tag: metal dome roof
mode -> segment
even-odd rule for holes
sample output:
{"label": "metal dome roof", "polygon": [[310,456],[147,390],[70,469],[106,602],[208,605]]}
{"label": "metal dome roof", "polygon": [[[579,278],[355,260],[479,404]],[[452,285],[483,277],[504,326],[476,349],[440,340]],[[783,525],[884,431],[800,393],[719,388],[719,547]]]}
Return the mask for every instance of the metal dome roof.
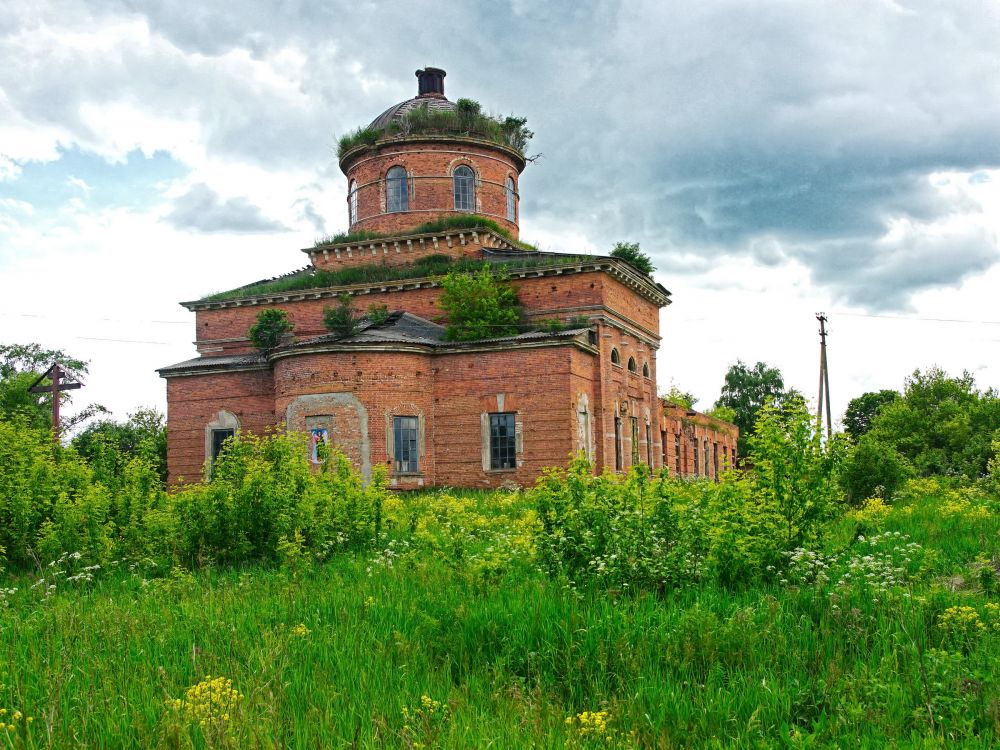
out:
{"label": "metal dome roof", "polygon": [[418,96],[394,105],[375,118],[368,127],[372,129],[386,129],[391,123],[401,121],[407,112],[417,107],[426,105],[430,110],[456,110],[456,104],[450,101],[445,97],[443,80],[447,74],[443,69],[429,67],[416,71],[415,75],[418,79]]}
{"label": "metal dome roof", "polygon": [[368,128],[385,130],[393,122],[400,122],[408,111],[421,106],[426,106],[432,110],[455,110],[457,105],[446,98],[442,95],[422,95],[396,104],[390,107],[372,121]]}

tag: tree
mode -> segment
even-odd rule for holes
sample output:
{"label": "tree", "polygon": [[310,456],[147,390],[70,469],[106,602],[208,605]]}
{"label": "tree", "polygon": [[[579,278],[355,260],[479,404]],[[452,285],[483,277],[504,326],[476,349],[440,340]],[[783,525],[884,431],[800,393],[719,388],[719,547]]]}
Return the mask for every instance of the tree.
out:
{"label": "tree", "polygon": [[476,273],[462,273],[450,272],[443,278],[441,284],[443,291],[437,303],[447,316],[445,339],[449,341],[471,341],[516,335],[521,317],[521,310],[516,291],[509,283],[505,274],[501,271],[495,273],[487,266]]}
{"label": "tree", "polygon": [[[11,418],[18,415],[23,417],[32,428],[47,429],[51,427],[52,402],[50,393],[32,393],[27,390],[38,376],[56,362],[80,375],[87,374],[88,363],[72,356],[61,350],[48,350],[35,343],[25,344],[0,344],[0,417]],[[109,413],[106,408],[98,404],[91,404],[73,416],[62,418],[63,430],[70,430],[96,415]],[[62,391],[60,395],[60,405],[70,404],[72,391]]]}
{"label": "tree", "polygon": [[692,409],[698,399],[692,393],[682,391],[676,384],[672,384],[664,399],[675,405],[680,406],[686,409]]}
{"label": "tree", "polygon": [[248,336],[254,347],[264,352],[269,351],[279,346],[287,334],[292,332],[293,326],[289,320],[286,311],[274,308],[270,308],[259,311],[256,321],[249,329]]}
{"label": "tree", "polygon": [[167,447],[166,427],[164,415],[154,409],[141,409],[130,414],[125,422],[117,422],[113,420],[102,420],[87,427],[73,439],[72,445],[88,462],[94,470],[96,479],[110,488],[115,488],[122,482],[126,466],[134,458],[143,458],[156,472],[163,483],[167,479],[166,451]]}
{"label": "tree", "polygon": [[758,413],[768,401],[772,401],[779,407],[798,393],[792,390],[786,391],[780,371],[760,361],[751,369],[739,359],[736,364],[730,367],[726,375],[719,399],[715,402],[715,407],[725,407],[731,409],[734,414],[733,421],[739,428],[738,452],[742,456],[747,456],[748,440],[753,433]]}
{"label": "tree", "polygon": [[810,414],[803,398],[790,397],[783,407],[771,402],[761,408],[754,432],[748,440],[756,496],[780,515],[786,550],[813,544],[823,532],[823,525],[835,509],[836,491],[833,476],[841,451],[841,441],[836,439],[824,445],[815,419]]}
{"label": "tree", "polygon": [[894,390],[881,390],[877,392],[867,392],[849,402],[844,418],[844,426],[848,435],[856,442],[870,430],[872,421],[881,407],[897,399],[900,394]]}
{"label": "tree", "polygon": [[615,244],[610,256],[616,258],[623,260],[642,272],[648,275],[652,274],[655,268],[649,255],[641,251],[639,243],[619,242]]}
{"label": "tree", "polygon": [[952,377],[939,368],[934,367],[924,372],[917,370],[906,381],[902,396],[881,407],[872,421],[869,433],[894,447],[914,468],[920,476],[941,475],[977,479],[986,476],[994,437],[1000,436],[1000,397],[991,389],[982,394],[976,389],[973,376],[966,371],[961,377]]}
{"label": "tree", "polygon": [[350,336],[357,332],[358,320],[351,302],[351,296],[346,292],[338,295],[338,303],[336,307],[326,306],[323,311],[323,319],[325,327],[332,332],[345,337]]}

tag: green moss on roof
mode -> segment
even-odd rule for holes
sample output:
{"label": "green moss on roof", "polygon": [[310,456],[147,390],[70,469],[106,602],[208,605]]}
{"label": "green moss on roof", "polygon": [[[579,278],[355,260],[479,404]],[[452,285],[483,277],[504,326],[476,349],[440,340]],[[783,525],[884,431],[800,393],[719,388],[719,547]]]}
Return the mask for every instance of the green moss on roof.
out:
{"label": "green moss on roof", "polygon": [[[514,240],[510,232],[494,221],[488,218],[473,214],[468,215],[450,216],[426,222],[406,231],[406,235],[441,233],[450,230],[490,230],[508,240],[513,244],[535,249],[531,244]],[[316,247],[362,242],[400,236],[400,232],[384,233],[368,231],[356,231],[319,238],[314,242]]]}
{"label": "green moss on roof", "polygon": [[370,126],[358,129],[340,138],[338,145],[338,159],[360,145],[374,146],[380,139],[412,135],[446,135],[469,136],[484,139],[512,149],[523,155],[534,133],[526,127],[526,118],[511,116],[497,117],[484,113],[479,103],[470,99],[459,99],[454,109],[435,109],[425,105],[414,107],[386,125],[384,129]]}
{"label": "green moss on roof", "polygon": [[442,276],[450,272],[475,272],[487,266],[499,266],[513,270],[579,263],[584,256],[568,255],[531,256],[524,258],[484,260],[454,260],[445,255],[432,255],[423,258],[408,266],[389,267],[380,265],[364,265],[335,270],[316,269],[309,267],[281,277],[244,286],[231,290],[210,295],[200,300],[204,302],[219,301],[310,289],[317,289],[369,283],[378,283],[418,278]]}

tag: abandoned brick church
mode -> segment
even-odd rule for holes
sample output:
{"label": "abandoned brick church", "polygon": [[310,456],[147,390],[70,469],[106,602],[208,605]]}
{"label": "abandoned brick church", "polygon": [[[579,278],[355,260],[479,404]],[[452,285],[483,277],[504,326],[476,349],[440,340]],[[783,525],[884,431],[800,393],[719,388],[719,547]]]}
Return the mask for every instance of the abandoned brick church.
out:
{"label": "abandoned brick church", "polygon": [[[540,252],[519,242],[520,175],[527,162],[514,128],[445,98],[442,69],[418,70],[418,96],[391,107],[340,147],[340,166],[347,178],[349,233],[304,250],[311,264],[297,272],[183,305],[196,314],[196,358],[158,370],[167,381],[170,481],[197,480],[228,438],[242,430],[259,433],[280,424],[336,445],[367,475],[374,464],[387,464],[393,487],[530,485],[546,466],[564,465],[571,453],[583,451],[599,470],[625,470],[638,462],[682,476],[716,476],[735,457],[736,427],[662,401],[657,395],[656,374],[660,310],[671,302],[669,292],[642,271],[614,257]],[[442,273],[461,260],[465,269],[478,263],[504,267],[518,295],[527,324],[518,335],[464,342],[445,341],[439,299]],[[260,310],[280,307],[294,326],[294,337],[263,354],[252,346],[247,335]],[[347,293],[356,311],[383,309],[346,334],[333,334],[324,326],[323,311]],[[489,127],[453,126],[484,121]]]}

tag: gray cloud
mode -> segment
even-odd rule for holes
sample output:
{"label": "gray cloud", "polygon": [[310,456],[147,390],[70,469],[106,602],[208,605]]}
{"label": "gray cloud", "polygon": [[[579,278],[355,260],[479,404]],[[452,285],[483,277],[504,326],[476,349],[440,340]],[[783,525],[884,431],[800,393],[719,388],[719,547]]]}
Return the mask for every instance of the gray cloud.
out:
{"label": "gray cloud", "polygon": [[[999,17],[972,0],[917,0],[908,3],[859,0],[820,4],[718,0],[697,3],[597,0],[439,4],[436,0],[368,3],[247,0],[235,14],[229,1],[205,0],[194,6],[161,0],[98,0],[21,15],[43,25],[69,18],[80,28],[114,19],[144,19],[153,38],[122,41],[116,55],[61,52],[42,61],[31,54],[29,38],[10,42],[19,26],[0,10],[0,54],[12,63],[0,81],[11,107],[32,121],[64,127],[84,146],[102,141],[80,117],[81,103],[132,102],[164,115],[197,118],[211,157],[249,161],[273,169],[311,169],[328,185],[344,181],[332,166],[334,137],[367,122],[387,106],[414,94],[413,69],[429,63],[445,67],[449,97],[472,96],[494,111],[521,113],[537,133],[531,149],[545,155],[521,181],[522,215],[550,230],[573,225],[607,248],[618,239],[637,239],[669,273],[703,273],[710,259],[743,254],[769,268],[792,256],[809,267],[815,280],[860,305],[904,307],[913,291],[951,284],[997,261],[995,239],[973,231],[963,238],[956,267],[934,262],[933,238],[913,238],[903,247],[884,240],[891,221],[903,219],[926,225],[955,214],[979,210],[933,189],[927,177],[936,171],[1000,168]],[[233,52],[259,61],[289,49],[305,57],[294,91],[278,90],[233,61]],[[302,215],[316,227],[342,228],[347,212],[320,215],[306,203]],[[920,273],[905,270],[906,257],[924,259]],[[868,260],[864,265],[836,264],[849,257]]]}
{"label": "gray cloud", "polygon": [[967,277],[987,269],[1000,260],[1000,251],[981,230],[973,229],[933,236],[913,231],[898,231],[877,243],[852,241],[840,242],[826,242],[790,249],[789,254],[809,266],[814,280],[835,289],[845,301],[873,310],[904,310],[909,307],[909,294],[927,289],[957,285]]}
{"label": "gray cloud", "polygon": [[176,200],[172,211],[165,217],[168,222],[181,229],[210,233],[219,232],[253,233],[283,231],[287,229],[284,225],[264,216],[260,208],[252,204],[244,197],[233,198],[223,201],[218,194],[206,185],[200,184],[194,186],[185,194]]}

